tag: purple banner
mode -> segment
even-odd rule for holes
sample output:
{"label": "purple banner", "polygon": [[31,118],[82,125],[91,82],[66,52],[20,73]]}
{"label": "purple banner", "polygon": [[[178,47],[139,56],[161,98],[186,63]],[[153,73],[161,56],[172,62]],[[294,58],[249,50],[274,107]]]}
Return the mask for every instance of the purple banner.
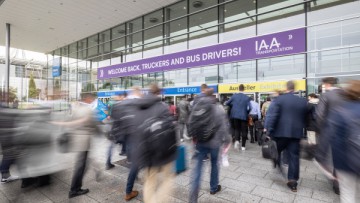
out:
{"label": "purple banner", "polygon": [[125,63],[104,67],[98,69],[98,79],[103,79],[120,77],[147,73],[172,70],[186,68],[196,67],[215,64],[219,64],[238,61],[292,54],[305,52],[305,28],[301,28],[293,30],[272,34],[245,39],[211,46],[195,49],[170,54],[144,59]]}

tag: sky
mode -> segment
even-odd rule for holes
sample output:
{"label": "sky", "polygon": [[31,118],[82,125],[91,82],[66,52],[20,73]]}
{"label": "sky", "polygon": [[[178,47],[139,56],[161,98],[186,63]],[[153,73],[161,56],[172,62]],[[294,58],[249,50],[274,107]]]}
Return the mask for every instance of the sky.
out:
{"label": "sky", "polygon": [[[20,58],[21,60],[23,57],[23,53],[24,51],[25,59],[30,60],[36,61],[45,62],[47,61],[46,54],[37,52],[30,51],[13,48],[10,48],[10,58],[12,58],[16,56],[16,58]],[[5,55],[5,46],[0,46],[0,57],[4,57]]]}

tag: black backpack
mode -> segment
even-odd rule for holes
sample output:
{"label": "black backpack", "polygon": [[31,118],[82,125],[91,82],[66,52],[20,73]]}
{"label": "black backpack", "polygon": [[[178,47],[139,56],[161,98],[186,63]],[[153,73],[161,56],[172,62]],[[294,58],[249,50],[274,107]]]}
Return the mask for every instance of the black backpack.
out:
{"label": "black backpack", "polygon": [[163,115],[158,112],[153,112],[153,116],[150,117],[143,122],[138,128],[143,134],[144,144],[145,146],[143,154],[146,157],[141,157],[147,159],[147,161],[151,160],[152,164],[161,163],[162,161],[167,159],[173,155],[175,155],[177,151],[177,143],[176,130],[173,117],[167,115]]}
{"label": "black backpack", "polygon": [[214,121],[214,112],[216,107],[212,102],[210,98],[205,97],[200,99],[199,99],[197,103],[193,106],[188,123],[188,130],[189,136],[190,136],[196,139],[196,141],[201,142],[206,142],[212,139],[212,138],[216,132],[216,124]]}

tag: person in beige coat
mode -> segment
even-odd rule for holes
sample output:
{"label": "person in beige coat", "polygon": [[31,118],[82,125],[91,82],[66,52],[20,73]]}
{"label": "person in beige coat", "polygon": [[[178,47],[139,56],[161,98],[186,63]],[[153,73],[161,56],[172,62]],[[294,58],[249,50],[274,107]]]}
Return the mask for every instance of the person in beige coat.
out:
{"label": "person in beige coat", "polygon": [[70,129],[72,134],[69,136],[68,151],[71,152],[76,152],[78,153],[71,185],[71,189],[69,193],[69,198],[71,198],[88,193],[90,189],[82,189],[82,181],[84,176],[88,154],[89,148],[90,150],[91,138],[92,136],[97,133],[97,126],[94,112],[91,104],[92,104],[95,98],[92,94],[86,93],[81,95],[82,97],[82,101],[74,105],[72,119],[68,122],[54,122],[54,123]]}

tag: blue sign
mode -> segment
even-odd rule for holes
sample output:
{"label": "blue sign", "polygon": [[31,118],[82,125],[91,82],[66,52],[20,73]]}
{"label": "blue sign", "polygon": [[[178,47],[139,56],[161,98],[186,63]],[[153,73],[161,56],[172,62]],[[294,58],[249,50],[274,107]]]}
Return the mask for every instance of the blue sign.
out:
{"label": "blue sign", "polygon": [[52,75],[53,77],[57,77],[61,76],[62,71],[61,64],[61,57],[57,58],[56,57],[53,61],[52,71]]}
{"label": "blue sign", "polygon": [[[113,91],[101,92],[97,92],[97,96],[101,98],[102,97],[112,97],[112,96],[124,94],[125,91],[127,94],[131,94],[129,93],[133,90],[122,90],[120,91]],[[148,94],[149,91],[147,89],[143,89],[141,90],[142,94],[146,94],[144,95]]]}
{"label": "blue sign", "polygon": [[[199,86],[192,86],[188,87],[184,87],[168,88],[163,89],[163,94],[166,95],[174,95],[195,94],[199,94],[201,91],[201,87]],[[218,91],[218,86],[216,85],[212,85],[214,86],[209,86],[209,88],[213,88],[214,89],[214,93],[217,93]]]}

